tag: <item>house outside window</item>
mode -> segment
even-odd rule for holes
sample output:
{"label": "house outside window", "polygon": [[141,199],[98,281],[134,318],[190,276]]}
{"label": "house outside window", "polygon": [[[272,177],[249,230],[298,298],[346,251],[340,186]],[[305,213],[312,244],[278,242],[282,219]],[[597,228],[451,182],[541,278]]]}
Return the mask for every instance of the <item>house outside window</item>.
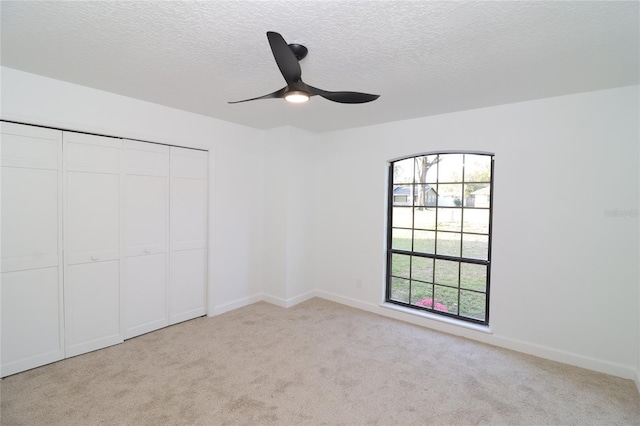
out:
{"label": "house outside window", "polygon": [[424,154],[395,160],[390,163],[389,177],[386,302],[485,325],[489,324],[489,312],[493,168],[493,154],[473,152],[442,152]]}

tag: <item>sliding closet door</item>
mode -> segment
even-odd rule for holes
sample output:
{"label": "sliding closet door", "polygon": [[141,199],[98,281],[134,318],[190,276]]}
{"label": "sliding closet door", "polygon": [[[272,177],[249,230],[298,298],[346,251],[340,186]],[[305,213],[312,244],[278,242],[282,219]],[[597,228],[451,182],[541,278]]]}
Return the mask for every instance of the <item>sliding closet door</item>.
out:
{"label": "sliding closet door", "polygon": [[8,123],[0,123],[1,136],[0,151],[2,201],[1,206],[1,266],[2,270],[1,285],[1,334],[2,338],[0,376],[6,376],[64,358],[63,314],[62,309],[62,180],[61,166],[62,144],[62,132],[53,130]]}
{"label": "sliding closet door", "polygon": [[65,299],[66,355],[73,356],[115,344],[123,341],[120,329],[121,233],[121,170],[122,142],[118,139],[64,132],[63,136],[65,164]]}
{"label": "sliding closet door", "polygon": [[204,151],[171,147],[171,170],[170,279],[170,323],[172,324],[201,316],[206,314],[207,248],[207,185],[208,153]]}
{"label": "sliding closet door", "polygon": [[169,197],[169,182],[170,150],[167,146],[124,140],[125,162],[125,212],[125,231],[126,251],[123,296],[125,338],[129,338],[164,327],[169,324],[168,313]]}

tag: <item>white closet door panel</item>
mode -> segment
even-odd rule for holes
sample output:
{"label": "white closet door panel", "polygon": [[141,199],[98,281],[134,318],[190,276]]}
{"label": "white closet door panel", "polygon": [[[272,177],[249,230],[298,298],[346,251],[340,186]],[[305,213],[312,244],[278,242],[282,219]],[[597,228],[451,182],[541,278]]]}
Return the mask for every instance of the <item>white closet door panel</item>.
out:
{"label": "white closet door panel", "polygon": [[64,132],[66,167],[68,171],[83,171],[95,173],[119,173],[121,165],[120,159],[121,151],[121,141],[117,139],[83,134],[78,134],[71,132]]}
{"label": "white closet door panel", "polygon": [[206,314],[206,294],[207,276],[206,272],[207,254],[207,196],[208,152],[171,147],[171,219],[170,256],[170,320],[172,324],[194,318]]}
{"label": "white closet door panel", "polygon": [[5,273],[2,274],[2,304],[1,308],[2,364],[0,373],[2,377],[62,359],[64,358],[64,344],[62,334],[62,290],[59,280],[59,267],[47,268]]}
{"label": "white closet door panel", "polygon": [[4,122],[0,124],[0,130],[2,134],[0,156],[2,166],[53,169],[57,170],[59,167],[59,161],[61,153],[61,132],[56,130],[40,128],[36,127]]}
{"label": "white closet door panel", "polygon": [[75,263],[85,261],[114,259],[118,257],[120,240],[119,229],[120,214],[119,189],[119,176],[110,174],[75,172],[69,172],[67,176],[67,223],[66,238],[68,263]]}
{"label": "white closet door panel", "polygon": [[64,131],[65,189],[65,310],[66,356],[73,356],[122,342],[121,299],[120,287],[122,271],[121,261],[122,249],[122,178],[122,141],[118,139],[81,134]]}
{"label": "white closet door panel", "polygon": [[143,245],[127,247],[126,252],[126,257],[144,256],[161,253],[168,253],[168,244],[163,243],[161,244],[143,244]]}
{"label": "white closet door panel", "polygon": [[196,249],[194,250],[172,251],[170,268],[171,274],[170,307],[170,323],[173,324],[200,316],[205,315],[206,311],[205,299],[206,295],[206,249]]}
{"label": "white closet door panel", "polygon": [[124,143],[125,155],[126,173],[129,174],[155,176],[169,176],[169,159],[170,147],[156,144],[125,140]]}
{"label": "white closet door panel", "polygon": [[0,204],[1,228],[1,294],[0,321],[2,338],[0,376],[12,374],[62,359],[65,355],[63,318],[62,253],[62,132],[55,130],[2,122],[0,128],[2,135],[0,139],[1,187],[2,200]]}
{"label": "white closet door panel", "polygon": [[60,260],[59,255],[51,255],[41,254],[34,251],[34,255],[30,256],[18,257],[2,260],[2,265],[1,272],[8,272],[17,271],[50,267],[57,266]]}
{"label": "white closet door panel", "polygon": [[173,178],[171,192],[171,236],[172,250],[178,250],[202,247],[206,247],[207,225],[207,181],[202,179],[195,179]]}
{"label": "white closet door panel", "polygon": [[126,244],[129,255],[129,249],[135,249],[136,253],[141,249],[143,254],[145,249],[152,249],[156,252],[164,247],[165,252],[168,248],[168,237],[167,232],[169,216],[168,205],[168,177],[156,176],[127,175],[126,180]]}
{"label": "white closet door panel", "polygon": [[167,253],[159,253],[150,255],[127,258],[124,285],[124,313],[125,335],[126,339],[164,327],[169,324],[167,313],[168,309],[167,302],[168,298],[167,265]]}
{"label": "white closet door panel", "polygon": [[73,356],[122,342],[120,333],[119,290],[120,273],[119,268],[119,261],[106,261],[87,264],[80,264],[67,267],[65,279],[66,317],[67,356]]}
{"label": "white closet door panel", "polygon": [[3,166],[2,171],[2,248],[2,272],[47,267],[58,266],[59,260],[59,225],[60,220],[59,211],[60,206],[59,179],[59,170],[36,169],[9,167]]}
{"label": "white closet door panel", "polygon": [[89,252],[82,252],[70,253],[65,256],[65,263],[68,265],[106,261],[119,260],[120,256],[120,252],[115,249],[113,250],[93,250]]}
{"label": "white closet door panel", "polygon": [[180,148],[176,147],[171,147],[171,175],[174,177],[197,179],[207,179],[208,161],[208,152],[191,149]]}
{"label": "white closet door panel", "polygon": [[125,338],[129,338],[164,327],[169,324],[168,290],[169,210],[170,147],[166,146],[127,140],[124,144],[125,158],[125,206],[126,213],[125,238],[126,256],[123,298]]}

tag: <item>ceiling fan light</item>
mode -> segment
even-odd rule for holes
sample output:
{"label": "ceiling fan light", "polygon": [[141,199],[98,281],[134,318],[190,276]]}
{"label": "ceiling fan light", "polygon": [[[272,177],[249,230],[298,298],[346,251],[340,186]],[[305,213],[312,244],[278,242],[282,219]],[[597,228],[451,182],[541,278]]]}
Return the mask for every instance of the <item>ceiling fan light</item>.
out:
{"label": "ceiling fan light", "polygon": [[290,90],[284,94],[284,98],[287,102],[296,103],[303,103],[309,101],[310,97],[309,93],[299,90]]}

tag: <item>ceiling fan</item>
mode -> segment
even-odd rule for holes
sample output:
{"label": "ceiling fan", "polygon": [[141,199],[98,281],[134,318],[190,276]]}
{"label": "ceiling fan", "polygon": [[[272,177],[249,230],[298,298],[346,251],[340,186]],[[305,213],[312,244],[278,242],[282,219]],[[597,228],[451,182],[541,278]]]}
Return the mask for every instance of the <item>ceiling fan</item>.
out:
{"label": "ceiling fan", "polygon": [[287,83],[286,87],[272,93],[254,98],[239,101],[227,102],[232,104],[262,99],[283,98],[287,101],[296,103],[305,102],[309,100],[311,96],[318,95],[328,100],[341,103],[352,104],[364,103],[376,100],[380,95],[367,94],[358,92],[342,91],[335,92],[322,90],[304,83],[301,78],[301,68],[299,62],[307,55],[308,50],[305,46],[298,44],[287,44],[283,37],[279,33],[268,31],[267,36],[273,55],[282,75]]}

